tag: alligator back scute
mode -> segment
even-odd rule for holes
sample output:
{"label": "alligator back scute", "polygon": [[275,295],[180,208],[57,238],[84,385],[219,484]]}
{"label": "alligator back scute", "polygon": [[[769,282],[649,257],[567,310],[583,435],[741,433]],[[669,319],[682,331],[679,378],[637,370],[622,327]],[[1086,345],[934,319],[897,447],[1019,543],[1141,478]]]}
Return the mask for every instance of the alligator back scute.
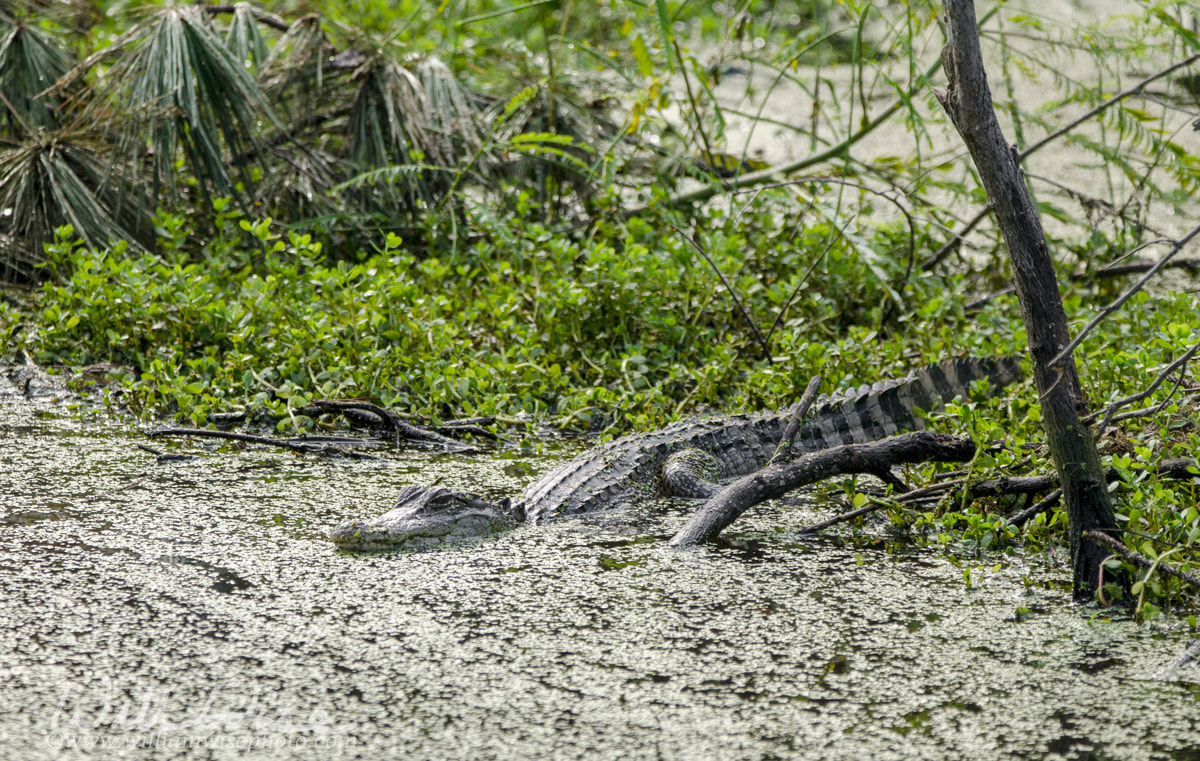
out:
{"label": "alligator back scute", "polygon": [[971,383],[986,379],[995,390],[1021,379],[1020,359],[1016,357],[995,358],[959,358],[924,367],[903,379],[877,384],[867,393],[825,403],[812,416],[812,421],[803,427],[798,438],[800,451],[814,451],[844,444],[866,443],[907,431],[924,430],[924,420],[915,413],[917,407],[926,412],[939,409],[946,403],[958,397],[968,397]]}

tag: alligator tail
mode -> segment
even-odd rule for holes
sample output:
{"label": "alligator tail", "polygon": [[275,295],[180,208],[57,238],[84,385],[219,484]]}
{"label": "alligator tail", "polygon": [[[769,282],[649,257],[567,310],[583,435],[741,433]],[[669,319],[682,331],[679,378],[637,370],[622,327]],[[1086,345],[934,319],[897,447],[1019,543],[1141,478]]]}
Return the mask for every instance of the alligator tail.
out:
{"label": "alligator tail", "polygon": [[861,388],[858,393],[847,399],[826,403],[810,416],[810,421],[802,427],[798,440],[800,451],[814,451],[844,444],[864,443],[881,439],[905,431],[923,430],[925,421],[915,413],[917,409],[927,412],[939,409],[946,403],[958,397],[969,398],[971,384],[980,380],[988,380],[992,394],[1023,377],[1019,356],[989,358],[964,357],[926,366],[915,371],[906,378]]}

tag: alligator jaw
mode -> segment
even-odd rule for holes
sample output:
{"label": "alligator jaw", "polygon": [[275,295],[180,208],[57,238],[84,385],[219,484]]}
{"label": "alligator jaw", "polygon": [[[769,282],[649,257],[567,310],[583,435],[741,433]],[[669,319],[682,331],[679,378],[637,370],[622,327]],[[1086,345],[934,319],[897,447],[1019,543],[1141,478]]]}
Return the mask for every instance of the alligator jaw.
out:
{"label": "alligator jaw", "polygon": [[454,491],[444,487],[427,487],[407,486],[401,492],[396,506],[386,514],[367,521],[353,520],[344,522],[332,531],[330,538],[341,549],[353,551],[392,550],[422,550],[445,546],[458,545],[497,534],[515,527],[521,521],[502,505],[491,503],[474,494]]}

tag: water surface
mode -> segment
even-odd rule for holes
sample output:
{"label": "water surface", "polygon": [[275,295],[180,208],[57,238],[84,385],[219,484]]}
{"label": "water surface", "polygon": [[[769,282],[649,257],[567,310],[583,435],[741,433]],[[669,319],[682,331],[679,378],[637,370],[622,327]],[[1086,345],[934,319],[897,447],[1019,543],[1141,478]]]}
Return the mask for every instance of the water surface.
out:
{"label": "water surface", "polygon": [[819,508],[765,507],[731,529],[736,544],[684,552],[664,550],[664,541],[687,517],[683,506],[629,521],[573,522],[528,529],[471,548],[422,554],[357,556],[336,552],[323,536],[341,518],[382,512],[402,484],[440,479],[452,486],[515,492],[550,464],[537,458],[437,458],[417,452],[364,463],[186,443],[201,458],[162,466],[136,447],[145,437],[107,421],[81,422],[54,400],[25,401],[10,390],[0,401],[0,585],[0,756],[27,759],[122,758],[255,758],[570,759],[999,759],[1003,758],[1200,759],[1200,669],[1158,673],[1181,652],[1190,634],[1177,622],[1145,627],[1070,603],[1066,568],[993,556],[975,563],[975,586],[965,585],[963,569],[925,552],[898,556],[797,539],[795,530],[818,516]]}

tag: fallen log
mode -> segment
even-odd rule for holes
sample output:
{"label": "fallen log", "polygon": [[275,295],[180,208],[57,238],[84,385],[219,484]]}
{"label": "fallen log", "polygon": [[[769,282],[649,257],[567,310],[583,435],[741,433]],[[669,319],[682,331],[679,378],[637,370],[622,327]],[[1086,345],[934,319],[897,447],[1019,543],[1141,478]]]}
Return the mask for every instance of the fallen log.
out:
{"label": "fallen log", "polygon": [[896,465],[923,462],[958,462],[970,460],[977,450],[972,439],[922,431],[905,434],[869,444],[846,445],[810,454],[789,463],[770,466],[728,485],[707,502],[669,542],[670,546],[688,546],[711,540],[751,507],[767,500],[779,497],[794,489],[838,475],[862,473],[891,478],[890,468]]}

